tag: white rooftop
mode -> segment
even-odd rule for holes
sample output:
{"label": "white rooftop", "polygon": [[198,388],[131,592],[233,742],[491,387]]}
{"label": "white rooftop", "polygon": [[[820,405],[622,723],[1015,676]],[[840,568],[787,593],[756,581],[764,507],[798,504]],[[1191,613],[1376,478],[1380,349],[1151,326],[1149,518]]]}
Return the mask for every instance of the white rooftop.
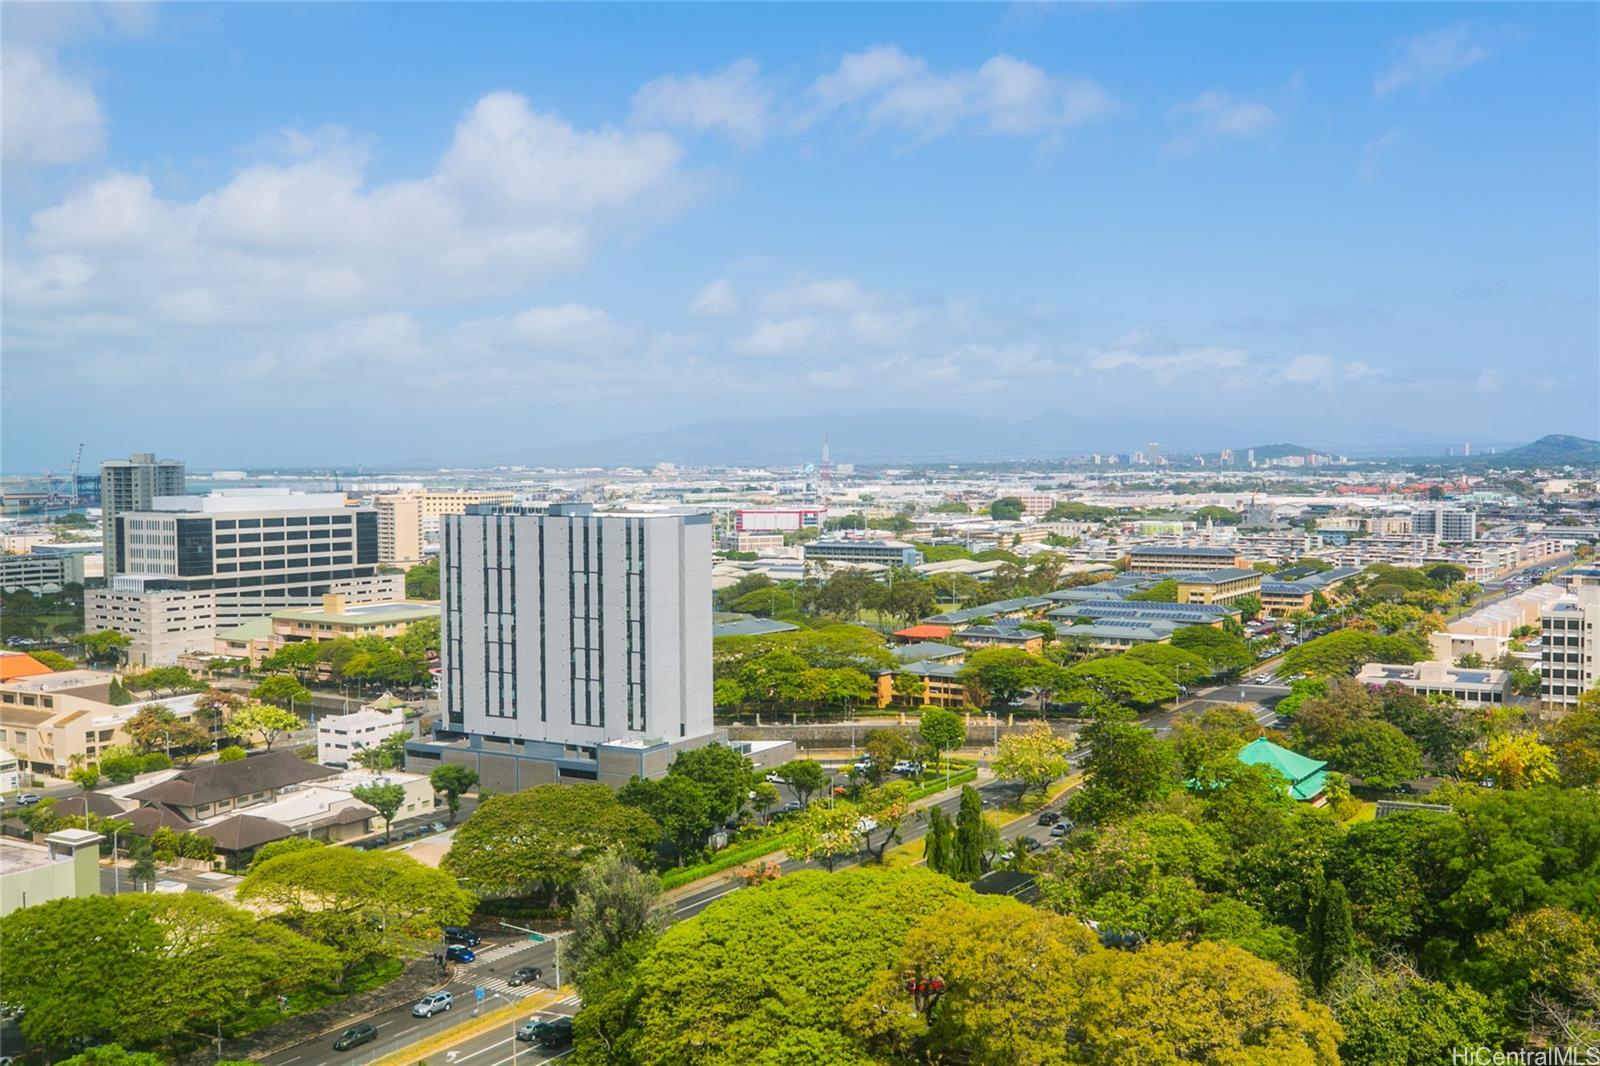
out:
{"label": "white rooftop", "polygon": [[216,491],[206,495],[158,496],[153,499],[150,510],[157,512],[181,512],[215,514],[241,512],[257,512],[343,510],[347,507],[344,492],[305,492],[266,488],[242,488]]}

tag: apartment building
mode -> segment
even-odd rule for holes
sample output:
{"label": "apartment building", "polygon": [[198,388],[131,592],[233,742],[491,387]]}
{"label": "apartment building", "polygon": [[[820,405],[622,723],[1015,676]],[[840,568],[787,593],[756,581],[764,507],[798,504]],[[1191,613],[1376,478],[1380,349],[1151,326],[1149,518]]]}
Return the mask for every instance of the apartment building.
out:
{"label": "apartment building", "polygon": [[282,609],[313,606],[327,593],[337,593],[353,604],[402,600],[404,575],[378,571],[377,515],[372,509],[347,507],[342,493],[295,493],[242,489],[201,496],[158,497],[149,510],[119,514],[114,521],[113,572],[107,587],[86,593],[86,626],[90,631],[112,629],[130,636],[129,663],[135,666],[171,665],[184,652],[213,650],[217,633]]}
{"label": "apartment building", "polygon": [[330,593],[324,595],[320,606],[315,608],[297,608],[275,611],[271,616],[271,637],[274,650],[284,644],[305,641],[323,642],[345,638],[379,637],[394,638],[404,634],[412,623],[440,619],[440,607],[437,603],[405,601],[351,604],[343,594]]}
{"label": "apartment building", "polygon": [[1220,569],[1240,569],[1246,566],[1246,560],[1232,548],[1215,546],[1142,545],[1131,549],[1128,554],[1128,570],[1135,573],[1163,573]]}
{"label": "apartment building", "polygon": [[1477,513],[1472,510],[1442,503],[1436,503],[1430,506],[1416,509],[1411,514],[1413,535],[1430,538],[1436,543],[1473,543],[1477,538]]}
{"label": "apartment building", "polygon": [[712,519],[706,514],[596,513],[588,504],[554,504],[543,515],[518,508],[482,506],[443,520],[441,550],[443,719],[434,739],[409,742],[407,768],[425,772],[444,762],[472,766],[486,786],[498,791],[551,782],[601,781],[618,787],[634,775],[661,777],[677,751],[712,741],[710,560]]}
{"label": "apartment building", "polygon": [[378,558],[381,563],[408,566],[419,563],[423,560],[422,506],[420,493],[400,493],[375,496],[371,502],[378,517]]}
{"label": "apartment building", "polygon": [[106,561],[105,575],[109,577],[114,573],[112,566],[116,519],[123,512],[148,510],[156,497],[181,496],[186,490],[186,472],[184,462],[174,459],[157,459],[153,453],[135,453],[127,460],[110,460],[102,463],[100,469],[103,554]]}
{"label": "apartment building", "polygon": [[418,494],[422,536],[425,541],[435,541],[440,535],[442,520],[448,516],[465,514],[469,508],[484,506],[500,506],[511,505],[515,500],[515,493],[508,490],[482,490],[464,489],[424,491]]}
{"label": "apartment building", "polygon": [[801,507],[797,508],[750,508],[737,510],[735,514],[735,532],[793,532],[805,529],[821,529],[827,517],[827,509],[822,507]]}
{"label": "apartment building", "polygon": [[33,772],[62,776],[79,761],[93,763],[107,747],[132,742],[123,727],[142,707],[159,703],[182,720],[190,721],[206,730],[214,742],[224,738],[223,722],[197,712],[198,694],[151,699],[119,706],[109,703],[112,672],[90,670],[69,670],[18,677],[0,683],[0,745],[14,754],[22,765]]}

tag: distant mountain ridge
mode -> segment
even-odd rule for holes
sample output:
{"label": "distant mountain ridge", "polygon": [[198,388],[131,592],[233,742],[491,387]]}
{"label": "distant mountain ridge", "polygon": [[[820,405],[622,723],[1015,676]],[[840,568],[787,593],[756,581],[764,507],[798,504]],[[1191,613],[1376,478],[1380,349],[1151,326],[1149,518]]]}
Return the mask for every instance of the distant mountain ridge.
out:
{"label": "distant mountain ridge", "polygon": [[1492,456],[1473,457],[1490,465],[1580,465],[1600,463],[1600,441],[1567,434],[1549,434],[1531,443],[1507,450]]}

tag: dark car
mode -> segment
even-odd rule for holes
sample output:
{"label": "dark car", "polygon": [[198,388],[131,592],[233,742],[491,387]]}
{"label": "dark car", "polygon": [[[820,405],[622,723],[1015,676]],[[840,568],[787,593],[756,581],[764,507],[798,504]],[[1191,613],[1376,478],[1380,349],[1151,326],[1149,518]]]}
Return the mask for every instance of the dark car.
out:
{"label": "dark car", "polygon": [[1035,838],[1024,835],[1018,838],[1017,843],[1020,848],[1025,852],[1032,852],[1038,850],[1042,847],[1041,843]]}
{"label": "dark car", "polygon": [[551,1022],[541,1023],[543,1027],[535,1036],[535,1040],[539,1047],[547,1049],[557,1049],[570,1046],[573,1041],[573,1021],[569,1018],[559,1018]]}
{"label": "dark car", "polygon": [[784,805],[779,813],[788,814],[796,813],[804,809],[804,805],[797,800],[790,801]]}
{"label": "dark car", "polygon": [[542,970],[535,966],[524,966],[517,969],[510,977],[507,983],[511,986],[520,986],[527,983],[540,981],[542,977]]}
{"label": "dark car", "polygon": [[444,926],[442,930],[446,944],[459,944],[474,948],[481,943],[481,937],[469,928],[457,926]]}
{"label": "dark car", "polygon": [[470,947],[458,944],[452,944],[446,948],[446,957],[450,962],[465,963],[471,963],[475,961],[476,956]]}
{"label": "dark car", "polygon": [[1057,811],[1041,811],[1037,818],[1037,824],[1041,826],[1050,826],[1055,824],[1060,820],[1060,816]]}
{"label": "dark car", "polygon": [[344,1051],[375,1040],[378,1034],[376,1027],[369,1023],[361,1023],[345,1030],[336,1040],[333,1045],[335,1051]]}

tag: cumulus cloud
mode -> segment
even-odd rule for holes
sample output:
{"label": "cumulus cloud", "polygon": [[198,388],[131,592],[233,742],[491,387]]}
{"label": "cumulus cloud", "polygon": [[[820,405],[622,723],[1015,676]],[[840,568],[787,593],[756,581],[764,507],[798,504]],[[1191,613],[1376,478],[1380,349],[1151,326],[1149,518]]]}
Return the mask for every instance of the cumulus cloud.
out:
{"label": "cumulus cloud", "polygon": [[1208,142],[1224,139],[1244,139],[1261,135],[1276,126],[1280,120],[1279,112],[1267,104],[1238,97],[1224,90],[1215,88],[1205,91],[1193,99],[1179,104],[1172,109],[1172,117],[1188,121],[1189,130],[1168,142],[1167,151],[1179,153],[1193,151]]}
{"label": "cumulus cloud", "polygon": [[880,45],[844,56],[833,70],[817,78],[809,91],[815,108],[812,118],[835,111],[859,115],[870,126],[898,128],[922,139],[941,135],[964,126],[995,135],[1038,137],[1104,119],[1119,111],[1119,104],[1107,89],[1088,79],[1053,76],[1035,65],[1006,54],[995,55],[975,69],[937,72],[922,58],[909,56],[893,45]]}
{"label": "cumulus cloud", "polygon": [[1105,371],[1129,368],[1147,372],[1160,376],[1170,376],[1179,372],[1228,369],[1244,366],[1249,354],[1243,350],[1217,347],[1203,347],[1156,355],[1146,355],[1123,349],[1091,353],[1087,361],[1090,370]]}
{"label": "cumulus cloud", "polygon": [[747,354],[762,356],[778,356],[799,354],[808,347],[817,334],[818,324],[814,319],[803,317],[783,319],[762,318],[756,322],[750,332],[735,345],[737,349]]}
{"label": "cumulus cloud", "polygon": [[735,313],[739,308],[739,300],[730,282],[725,279],[717,279],[704,286],[691,302],[689,308],[690,313],[698,317],[721,317]]}
{"label": "cumulus cloud", "polygon": [[1312,385],[1328,387],[1357,382],[1379,376],[1381,372],[1363,361],[1338,362],[1326,354],[1307,353],[1294,356],[1280,367],[1276,375],[1278,380],[1291,385]]}
{"label": "cumulus cloud", "polygon": [[268,321],[304,312],[343,313],[498,294],[583,262],[599,230],[681,204],[686,180],[678,144],[662,133],[579,129],[509,93],[493,93],[479,100],[458,122],[451,144],[431,175],[371,184],[364,153],[339,136],[291,138],[293,160],[255,163],[240,170],[226,184],[191,200],[164,199],[143,174],[110,172],[69,198],[33,214],[23,255],[6,263],[8,312],[39,306],[143,311],[183,322]]}
{"label": "cumulus cloud", "polygon": [[1478,27],[1465,21],[1401,40],[1395,44],[1396,56],[1391,65],[1374,80],[1374,93],[1381,97],[1401,88],[1431,86],[1451,74],[1474,65],[1488,58],[1491,53]]}
{"label": "cumulus cloud", "polygon": [[761,79],[758,65],[751,59],[742,59],[712,74],[668,75],[649,81],[635,93],[632,102],[632,116],[635,123],[688,129],[697,132],[718,131],[745,145],[753,145],[763,140],[768,131],[772,98]]}
{"label": "cumulus cloud", "polygon": [[79,162],[99,156],[105,141],[104,119],[99,101],[88,82],[64,72],[52,48],[7,43],[0,52],[0,153],[8,165],[46,167]]}

